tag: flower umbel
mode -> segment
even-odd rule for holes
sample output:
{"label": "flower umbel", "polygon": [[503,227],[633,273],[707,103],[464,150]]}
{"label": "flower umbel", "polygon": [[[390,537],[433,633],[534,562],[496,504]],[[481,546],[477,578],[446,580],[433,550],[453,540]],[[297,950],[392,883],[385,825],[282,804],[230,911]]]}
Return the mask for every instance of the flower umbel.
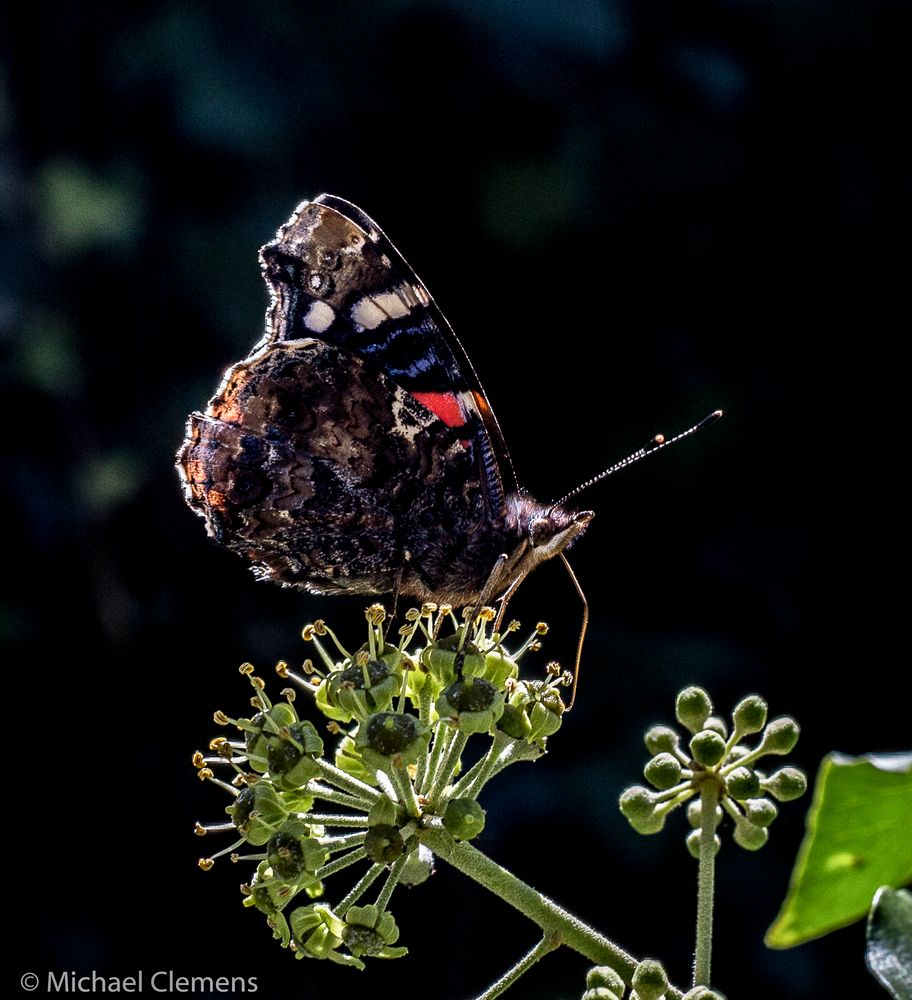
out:
{"label": "flower umbel", "polygon": [[[363,968],[366,957],[395,958],[405,954],[389,904],[398,882],[416,886],[433,870],[433,856],[422,840],[433,831],[445,831],[458,840],[472,839],[484,828],[484,811],[476,800],[487,782],[510,764],[543,755],[547,738],[559,728],[564,707],[559,692],[568,677],[550,666],[544,680],[519,680],[519,661],[528,649],[537,649],[545,629],[541,624],[514,654],[505,648],[491,609],[482,608],[473,622],[460,622],[449,607],[429,604],[408,612],[394,644],[384,630],[386,615],[380,604],[367,608],[367,642],[350,654],[322,620],[302,632],[317,654],[299,672],[280,661],[276,673],[291,684],[281,691],[282,701],[272,702],[250,663],[240,667],[253,686],[253,716],[234,718],[217,711],[215,722],[238,730],[238,737],[213,739],[209,755],[193,755],[200,778],[214,782],[234,796],[226,810],[231,822],[195,827],[198,835],[234,830],[241,838],[199,863],[207,871],[219,855],[257,864],[252,879],[242,888],[245,905],[264,912],[276,938],[296,954]],[[316,707],[329,719],[328,729],[339,737],[332,760],[327,759],[317,728],[297,714],[295,703],[298,690],[313,695]],[[335,904],[325,901],[327,879],[357,865],[362,870],[356,882]],[[489,747],[469,770],[462,772],[462,752],[472,736],[488,739]],[[230,782],[216,778],[216,769],[233,772]],[[371,902],[363,901],[378,880],[381,886]],[[236,852],[244,844],[260,850],[242,855]]]}

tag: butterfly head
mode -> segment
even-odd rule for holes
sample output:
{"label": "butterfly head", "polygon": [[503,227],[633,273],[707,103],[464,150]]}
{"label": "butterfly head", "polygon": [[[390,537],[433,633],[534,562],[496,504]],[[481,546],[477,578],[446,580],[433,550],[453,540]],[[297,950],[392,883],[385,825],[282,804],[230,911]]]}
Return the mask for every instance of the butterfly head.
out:
{"label": "butterfly head", "polygon": [[556,556],[567,548],[583,533],[594,516],[594,512],[589,510],[578,512],[567,509],[559,505],[545,506],[525,497],[519,501],[518,520],[523,535],[522,542],[514,555],[514,564],[512,568],[516,576],[522,577],[543,562]]}

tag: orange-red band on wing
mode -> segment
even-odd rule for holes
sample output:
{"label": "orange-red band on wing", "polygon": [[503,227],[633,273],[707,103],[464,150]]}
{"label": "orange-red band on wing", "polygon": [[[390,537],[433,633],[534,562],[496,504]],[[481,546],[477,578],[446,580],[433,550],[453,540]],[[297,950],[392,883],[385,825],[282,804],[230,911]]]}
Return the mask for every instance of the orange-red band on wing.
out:
{"label": "orange-red band on wing", "polygon": [[450,427],[459,427],[465,423],[465,415],[456,394],[451,392],[413,392],[412,394],[415,399],[433,413],[445,424]]}

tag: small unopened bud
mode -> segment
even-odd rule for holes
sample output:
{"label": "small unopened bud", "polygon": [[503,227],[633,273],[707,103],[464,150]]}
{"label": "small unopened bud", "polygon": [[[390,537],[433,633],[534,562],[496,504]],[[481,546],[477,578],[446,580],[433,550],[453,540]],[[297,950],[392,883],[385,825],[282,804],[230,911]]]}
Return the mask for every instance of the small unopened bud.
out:
{"label": "small unopened bud", "polygon": [[421,844],[410,853],[401,871],[400,881],[409,886],[414,886],[424,883],[434,872],[434,855],[425,845]]}
{"label": "small unopened bud", "polygon": [[741,819],[736,822],[733,838],[736,844],[746,850],[755,851],[763,847],[767,842],[769,835],[767,828],[758,826],[746,819]]}
{"label": "small unopened bud", "polygon": [[748,799],[744,804],[745,812],[747,819],[755,825],[761,827],[766,827],[770,825],[778,814],[778,810],[775,804],[769,799],[764,797]]}
{"label": "small unopened bud", "polygon": [[807,787],[807,779],[803,772],[793,767],[785,767],[776,772],[763,782],[763,788],[771,794],[778,800],[783,802],[793,800],[803,795]]}
{"label": "small unopened bud", "polygon": [[653,757],[646,765],[644,769],[644,776],[649,783],[659,790],[666,790],[673,787],[680,780],[682,768],[678,759],[668,752],[662,752]]}
{"label": "small unopened bud", "polygon": [[713,767],[720,763],[725,754],[725,740],[717,733],[711,730],[702,730],[692,737],[690,744],[690,749],[695,761],[705,767]]}
{"label": "small unopened bud", "polygon": [[400,832],[396,826],[385,824],[378,824],[368,828],[365,837],[364,846],[367,856],[376,863],[387,864],[394,861],[402,855],[404,848],[404,842]]}
{"label": "small unopened bud", "polygon": [[621,811],[632,827],[639,833],[649,835],[659,832],[664,826],[665,814],[657,810],[651,792],[643,786],[633,786],[622,793],[619,802]]}
{"label": "small unopened bud", "polygon": [[726,778],[727,791],[735,799],[741,801],[756,797],[760,791],[760,780],[755,771],[751,768],[744,766],[738,766]]}
{"label": "small unopened bud", "polygon": [[659,1000],[668,988],[668,980],[664,969],[660,962],[650,959],[645,959],[639,963],[633,974],[631,985],[641,1000]]}
{"label": "small unopened bud", "polygon": [[622,793],[619,799],[619,806],[623,815],[631,822],[651,815],[655,807],[655,802],[653,793],[643,786],[631,786]]}
{"label": "small unopened bud", "polygon": [[757,695],[748,695],[739,702],[735,707],[732,714],[735,730],[742,735],[748,735],[761,731],[766,723],[767,715],[767,703],[763,698]]}
{"label": "small unopened bud", "polygon": [[[686,813],[687,819],[690,825],[695,828],[699,828],[702,824],[702,802],[698,797],[690,801],[686,808]],[[723,815],[721,807],[717,805],[714,810],[715,811],[714,828],[717,829],[722,819]]]}
{"label": "small unopened bud", "polygon": [[645,744],[649,752],[654,755],[664,752],[672,752],[679,746],[679,736],[672,728],[662,725],[656,725],[647,730],[644,738]]}
{"label": "small unopened bud", "polygon": [[586,977],[586,985],[587,989],[605,988],[622,997],[626,988],[623,980],[619,973],[608,966],[594,966],[588,970]]}
{"label": "small unopened bud", "polygon": [[698,687],[688,687],[678,694],[676,702],[676,717],[691,733],[695,733],[703,728],[704,723],[712,711],[712,703],[706,691]]}
{"label": "small unopened bud", "polygon": [[771,721],[765,728],[758,750],[765,752],[780,755],[789,754],[798,741],[800,729],[796,721],[789,717],[781,717]]}
{"label": "small unopened bud", "polygon": [[[689,832],[686,838],[686,845],[689,852],[695,859],[699,859],[700,853],[701,832],[698,828]],[[717,833],[714,837],[714,854],[718,854],[721,847],[721,841]]]}
{"label": "small unopened bud", "polygon": [[727,738],[728,734],[728,727],[724,719],[718,716],[708,716],[703,725],[703,728],[715,732],[723,738]]}
{"label": "small unopened bud", "polygon": [[485,824],[485,811],[476,800],[468,798],[454,798],[447,804],[443,818],[443,825],[452,836],[459,840],[469,840],[481,833]]}

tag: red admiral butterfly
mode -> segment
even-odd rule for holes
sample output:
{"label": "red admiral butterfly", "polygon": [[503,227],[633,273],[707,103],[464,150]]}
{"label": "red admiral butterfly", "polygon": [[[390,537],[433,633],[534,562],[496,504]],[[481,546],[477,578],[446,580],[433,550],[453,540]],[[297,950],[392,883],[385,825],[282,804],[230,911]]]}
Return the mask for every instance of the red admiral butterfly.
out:
{"label": "red admiral butterfly", "polygon": [[594,513],[541,504],[518,489],[502,433],[471,363],[430,294],[379,227],[364,212],[345,200],[325,194],[301,204],[259,256],[271,297],[264,337],[246,358],[229,369],[205,413],[192,413],[177,460],[187,501],[218,542],[252,562],[257,576],[318,593],[374,595],[391,592],[438,603],[479,605],[514,589],[536,565],[559,554],[584,532]]}

